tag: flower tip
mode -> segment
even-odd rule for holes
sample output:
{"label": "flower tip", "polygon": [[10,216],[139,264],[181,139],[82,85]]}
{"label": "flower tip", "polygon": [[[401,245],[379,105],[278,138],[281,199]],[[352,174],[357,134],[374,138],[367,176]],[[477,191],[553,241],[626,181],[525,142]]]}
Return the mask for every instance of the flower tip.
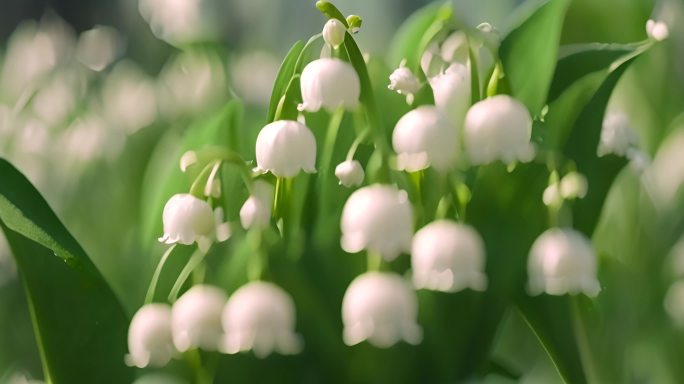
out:
{"label": "flower tip", "polygon": [[187,168],[194,164],[199,160],[195,151],[190,150],[190,151],[185,152],[181,157],[180,162],[180,168],[183,173],[186,172]]}

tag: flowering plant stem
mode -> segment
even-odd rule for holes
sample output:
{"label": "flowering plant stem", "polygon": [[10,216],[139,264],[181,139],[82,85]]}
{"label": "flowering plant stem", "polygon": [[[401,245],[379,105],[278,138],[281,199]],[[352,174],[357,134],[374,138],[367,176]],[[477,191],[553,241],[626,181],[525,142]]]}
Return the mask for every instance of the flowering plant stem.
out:
{"label": "flowering plant stem", "polygon": [[192,255],[188,261],[188,262],[181,271],[171,290],[169,294],[168,299],[171,303],[175,302],[182,287],[185,282],[188,278],[192,272],[203,260],[207,253],[200,251],[202,250],[197,249]]}
{"label": "flowering plant stem", "polygon": [[174,244],[165,251],[158,264],[156,268],[152,278],[146,294],[144,303],[148,304],[152,303],[161,272],[169,257],[175,248],[177,244]]}
{"label": "flowering plant stem", "polygon": [[367,254],[367,270],[370,271],[379,271],[381,270],[382,262],[382,257],[379,253],[372,251],[368,251]]}

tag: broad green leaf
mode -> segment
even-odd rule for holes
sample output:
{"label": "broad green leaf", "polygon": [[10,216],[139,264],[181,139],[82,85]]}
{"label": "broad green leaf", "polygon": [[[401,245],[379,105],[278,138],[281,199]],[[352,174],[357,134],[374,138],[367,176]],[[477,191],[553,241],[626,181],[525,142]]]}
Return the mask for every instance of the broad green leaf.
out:
{"label": "broad green leaf", "polygon": [[557,58],[558,45],[564,18],[570,0],[552,0],[544,3],[527,19],[504,38],[499,49],[499,55],[511,90],[511,94],[525,104],[533,116],[538,115],[545,103],[551,82]]}
{"label": "broad green leaf", "polygon": [[129,320],[110,287],[85,252],[60,221],[40,194],[20,172],[4,159],[0,160],[0,223],[15,257],[25,288],[29,302],[46,381],[56,383],[96,382],[101,383],[131,382],[132,378],[131,370],[124,365],[123,357],[126,352],[127,329]]}
{"label": "broad green leaf", "polygon": [[277,107],[282,96],[284,95],[292,77],[295,73],[296,64],[301,53],[304,47],[304,43],[301,41],[297,41],[291,48],[282,63],[275,79],[268,110],[268,121],[271,122],[274,120]]}
{"label": "broad green leaf", "polygon": [[443,7],[439,2],[434,2],[425,6],[414,13],[404,22],[394,36],[390,44],[387,57],[389,65],[397,67],[402,60],[406,59],[406,66],[413,71],[417,71],[420,67],[420,61],[423,47],[421,43],[423,37],[434,22],[438,17]]}
{"label": "broad green leaf", "polygon": [[549,91],[547,102],[548,104],[557,98],[569,87],[583,77],[593,72],[606,69],[614,62],[621,57],[635,51],[640,46],[637,44],[611,44],[589,43],[587,44],[581,44],[561,46],[559,52],[559,57]]}

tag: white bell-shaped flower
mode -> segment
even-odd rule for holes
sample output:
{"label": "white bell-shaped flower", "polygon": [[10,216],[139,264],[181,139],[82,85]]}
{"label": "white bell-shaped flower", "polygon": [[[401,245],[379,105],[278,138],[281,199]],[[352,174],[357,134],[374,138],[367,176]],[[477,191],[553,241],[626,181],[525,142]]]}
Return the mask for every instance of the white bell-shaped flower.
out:
{"label": "white bell-shaped flower", "polygon": [[471,102],[471,80],[470,71],[467,66],[459,63],[454,63],[449,66],[445,72],[431,78],[429,80],[433,93],[435,105],[443,111],[449,117],[459,130],[462,125]]}
{"label": "white bell-shaped flower", "polygon": [[262,180],[255,180],[253,188],[253,192],[240,209],[240,219],[242,226],[246,229],[253,227],[263,229],[269,226],[271,217],[274,194],[274,187],[269,183]]}
{"label": "white bell-shaped flower", "polygon": [[668,26],[665,22],[649,19],[646,24],[646,30],[648,37],[654,40],[659,41],[663,41],[669,37],[669,30]]}
{"label": "white bell-shaped flower", "polygon": [[355,278],[347,289],[342,302],[342,317],[344,326],[343,337],[345,344],[352,346],[366,340],[373,345],[380,348],[388,348],[402,340],[410,344],[417,345],[422,341],[422,328],[417,324],[418,306],[417,296],[409,284],[400,276],[394,273],[368,272]]}
{"label": "white bell-shaped flower", "polygon": [[173,339],[176,349],[181,352],[196,348],[212,351],[217,349],[218,342],[222,334],[221,316],[223,308],[227,300],[227,296],[221,289],[206,285],[195,285],[186,292],[173,304],[171,316],[171,324]]}
{"label": "white bell-shaped flower", "polygon": [[207,202],[196,197],[190,194],[176,194],[169,199],[164,208],[162,217],[164,230],[164,235],[158,240],[167,244],[179,243],[189,245],[195,242],[199,243],[210,237],[215,228],[215,217],[211,207]]}
{"label": "white bell-shaped flower", "polygon": [[639,144],[639,137],[632,127],[628,116],[622,112],[610,112],[604,117],[597,154],[600,157],[610,154],[614,154],[618,156],[627,156],[631,149],[637,148]]}
{"label": "white bell-shaped flower", "polygon": [[300,122],[289,120],[278,120],[267,125],[259,132],[256,142],[256,156],[257,168],[263,171],[269,171],[278,177],[294,177],[302,170],[308,173],[315,173],[316,147],[315,137],[309,128]]}
{"label": "white bell-shaped flower", "polygon": [[485,249],[483,241],[477,232],[470,226],[447,220],[438,220],[427,225],[414,234],[411,255],[411,261],[414,286],[419,289],[427,289],[446,292],[456,292],[468,288],[479,291],[484,291],[487,286],[487,277],[484,272],[485,264]]}
{"label": "white bell-shaped flower", "polygon": [[533,295],[544,293],[556,295],[583,293],[590,297],[595,297],[601,290],[597,275],[597,258],[588,239],[580,233],[572,229],[566,228],[551,228],[540,235],[535,241],[530,251],[528,262],[528,285],[529,293]]}
{"label": "white bell-shaped flower", "polygon": [[455,165],[459,150],[458,130],[446,116],[436,106],[424,105],[406,113],[397,123],[392,134],[392,142],[394,149],[397,153],[397,168],[409,172],[419,171],[430,166],[439,171],[447,171]]}
{"label": "white bell-shaped flower", "polygon": [[358,189],[350,195],[343,208],[341,223],[341,246],[346,252],[355,253],[365,249],[371,252],[377,252],[387,261],[393,260],[401,253],[410,251],[413,229],[413,215],[411,206],[406,192],[389,185],[375,184]]}
{"label": "white bell-shaped flower", "polygon": [[363,181],[365,174],[363,169],[360,163],[356,160],[347,160],[337,165],[335,169],[335,174],[339,181],[339,184],[349,188],[352,187],[361,185]]}
{"label": "white bell-shaped flower", "polygon": [[324,26],[322,33],[323,38],[325,42],[331,46],[336,49],[344,42],[346,31],[345,27],[338,19],[333,18],[328,20]]}
{"label": "white bell-shaped flower", "polygon": [[177,353],[172,340],[171,323],[171,307],[166,304],[154,303],[156,304],[148,304],[140,308],[133,317],[128,332],[128,342],[129,354],[125,356],[125,361],[127,365],[142,368],[149,366],[161,367],[167,364]]}
{"label": "white bell-shaped flower", "polygon": [[388,89],[395,91],[400,94],[405,95],[408,105],[413,103],[414,94],[421,88],[421,84],[417,77],[413,73],[410,69],[404,66],[404,62],[403,61],[399,68],[395,69],[389,76],[390,84],[388,85]]}
{"label": "white bell-shaped flower", "polygon": [[321,107],[331,112],[341,107],[347,110],[355,110],[359,103],[360,91],[360,81],[358,75],[350,63],[334,58],[322,58],[309,63],[302,72],[300,80],[302,98],[303,102],[299,107],[300,111],[317,112]]}
{"label": "white bell-shaped flower", "polygon": [[233,354],[243,351],[253,350],[254,354],[260,358],[265,358],[274,351],[284,355],[300,353],[302,346],[301,337],[295,333],[296,312],[294,302],[290,295],[281,288],[271,283],[258,281],[249,283],[238,289],[229,299],[224,309],[222,317],[223,328],[225,333],[220,349],[224,353]]}
{"label": "white bell-shaped flower", "polygon": [[561,204],[564,199],[571,200],[585,197],[588,190],[588,183],[585,176],[577,172],[570,172],[561,179],[559,183],[553,183],[546,188],[543,193],[543,203],[548,206],[553,206]]}
{"label": "white bell-shaped flower", "polygon": [[469,109],[466,116],[464,132],[465,147],[472,163],[478,165],[487,164],[499,160],[508,164],[517,161],[525,162],[531,161],[534,155],[534,148],[530,142],[532,126],[532,119],[527,109],[522,103],[507,95],[497,95],[478,102]]}

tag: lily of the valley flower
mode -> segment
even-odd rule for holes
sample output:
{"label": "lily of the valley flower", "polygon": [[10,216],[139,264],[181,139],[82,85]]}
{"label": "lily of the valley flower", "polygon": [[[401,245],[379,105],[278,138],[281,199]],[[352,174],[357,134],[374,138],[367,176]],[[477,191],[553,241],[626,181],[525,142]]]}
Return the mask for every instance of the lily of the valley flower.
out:
{"label": "lily of the valley flower", "polygon": [[352,193],[344,205],[341,222],[341,229],[342,233],[341,246],[346,252],[355,253],[365,249],[371,252],[377,252],[387,261],[394,260],[399,254],[410,250],[413,230],[413,215],[411,206],[406,192],[389,185],[374,184],[359,189]]}
{"label": "lily of the valley flower", "polygon": [[436,106],[442,110],[452,121],[459,130],[462,125],[471,101],[471,79],[470,70],[465,65],[458,63],[454,63],[449,66],[445,72],[430,78],[429,82],[432,89]]}
{"label": "lily of the valley flower", "polygon": [[534,155],[534,148],[530,142],[532,126],[532,119],[527,109],[522,103],[507,95],[497,95],[478,102],[469,109],[466,116],[464,131],[465,146],[470,159],[473,164],[480,165],[491,163],[498,160],[508,164],[518,161],[525,162],[531,161]]}
{"label": "lily of the valley flower", "polygon": [[627,156],[630,149],[638,148],[639,142],[639,137],[632,127],[628,116],[622,112],[611,112],[606,115],[603,121],[599,145],[597,151],[599,157],[610,154],[614,154],[618,156]]}
{"label": "lily of the valley flower", "polygon": [[398,121],[393,131],[392,140],[393,146],[397,154],[397,165],[399,169],[412,172],[424,169],[432,165],[437,171],[447,171],[455,165],[459,147],[458,130],[442,112],[435,106],[424,105],[408,112]]}
{"label": "lily of the valley flower", "polygon": [[669,29],[666,23],[661,21],[657,21],[649,19],[646,24],[646,31],[648,36],[652,39],[658,41],[663,41],[669,37]]}
{"label": "lily of the valley flower", "polygon": [[413,274],[413,282],[415,287],[447,292],[455,292],[468,288],[479,291],[484,291],[487,286],[487,278],[484,272],[485,262],[485,255],[484,244],[480,236],[472,227],[447,220],[440,220],[431,223],[422,228],[414,235],[411,254],[411,262]]}
{"label": "lily of the valley flower", "polygon": [[313,134],[309,128],[300,122],[289,120],[278,120],[267,125],[259,132],[256,142],[256,156],[257,168],[264,171],[269,171],[278,177],[294,177],[302,170],[308,173],[315,173],[316,147],[316,142]]}
{"label": "lily of the valley flower", "polygon": [[171,315],[171,324],[173,340],[177,350],[181,352],[196,348],[212,351],[217,349],[219,339],[222,334],[221,317],[223,307],[227,300],[225,293],[221,290],[215,287],[204,285],[195,285],[186,292],[173,304]]}
{"label": "lily of the valley flower", "polygon": [[133,317],[128,332],[128,342],[129,354],[125,356],[125,361],[127,365],[142,368],[149,366],[161,367],[167,364],[177,353],[172,340],[171,323],[171,307],[165,304],[154,303],[146,305],[139,309]]}
{"label": "lily of the valley flower", "polygon": [[552,295],[559,295],[583,293],[590,297],[595,297],[600,291],[600,285],[597,279],[597,259],[589,241],[584,235],[572,229],[566,228],[552,228],[541,234],[535,241],[530,251],[528,262],[528,285],[529,293],[533,295],[544,293]]}
{"label": "lily of the valley flower", "polygon": [[409,68],[405,67],[405,62],[402,61],[400,67],[394,70],[389,76],[390,84],[388,85],[388,89],[395,91],[400,94],[405,95],[408,105],[413,104],[414,94],[421,88],[421,84],[417,77],[413,74]]}
{"label": "lily of the valley flower", "polygon": [[416,322],[418,311],[418,301],[415,293],[407,282],[401,276],[391,273],[369,272],[359,276],[352,281],[344,296],[342,304],[342,317],[344,325],[343,337],[345,344],[352,346],[366,340],[373,345],[380,348],[388,348],[402,340],[414,345],[419,344],[422,340],[422,329]]}
{"label": "lily of the valley flower", "polygon": [[243,351],[252,350],[257,357],[264,358],[274,352],[286,355],[299,353],[302,348],[302,342],[300,336],[295,333],[295,307],[293,299],[281,288],[271,283],[258,281],[249,283],[236,291],[227,302],[222,315],[222,325],[225,333],[220,348],[223,353],[233,354]]}
{"label": "lily of the valley flower", "polygon": [[220,207],[213,211],[208,203],[190,194],[176,194],[169,199],[164,208],[162,217],[164,230],[164,234],[158,241],[168,244],[180,243],[181,244],[190,245],[196,242],[202,251],[206,252],[214,240],[225,241],[230,237],[230,228],[228,224],[223,222],[223,211]]}
{"label": "lily of the valley flower", "polygon": [[332,18],[327,21],[323,29],[322,34],[324,41],[332,47],[336,49],[344,42],[346,31],[345,27],[338,19]]}
{"label": "lily of the valley flower", "polygon": [[253,193],[246,201],[240,209],[240,220],[242,225],[246,230],[252,227],[264,229],[269,226],[272,210],[274,191],[273,186],[269,183],[262,180],[256,180],[254,183]]}
{"label": "lily of the valley flower", "polygon": [[360,81],[358,75],[350,63],[335,58],[323,58],[310,62],[302,71],[300,83],[303,103],[299,107],[300,111],[316,112],[322,107],[331,113],[341,107],[347,110],[355,110],[359,103],[360,91]]}
{"label": "lily of the valley flower", "polygon": [[559,183],[549,185],[543,192],[543,203],[548,206],[557,205],[562,202],[563,199],[570,200],[586,197],[588,189],[588,184],[585,176],[577,172],[570,172],[561,179]]}
{"label": "lily of the valley flower", "polygon": [[349,188],[361,185],[363,181],[365,174],[363,169],[360,163],[356,160],[347,160],[337,165],[335,169],[335,174],[339,181],[339,184]]}

